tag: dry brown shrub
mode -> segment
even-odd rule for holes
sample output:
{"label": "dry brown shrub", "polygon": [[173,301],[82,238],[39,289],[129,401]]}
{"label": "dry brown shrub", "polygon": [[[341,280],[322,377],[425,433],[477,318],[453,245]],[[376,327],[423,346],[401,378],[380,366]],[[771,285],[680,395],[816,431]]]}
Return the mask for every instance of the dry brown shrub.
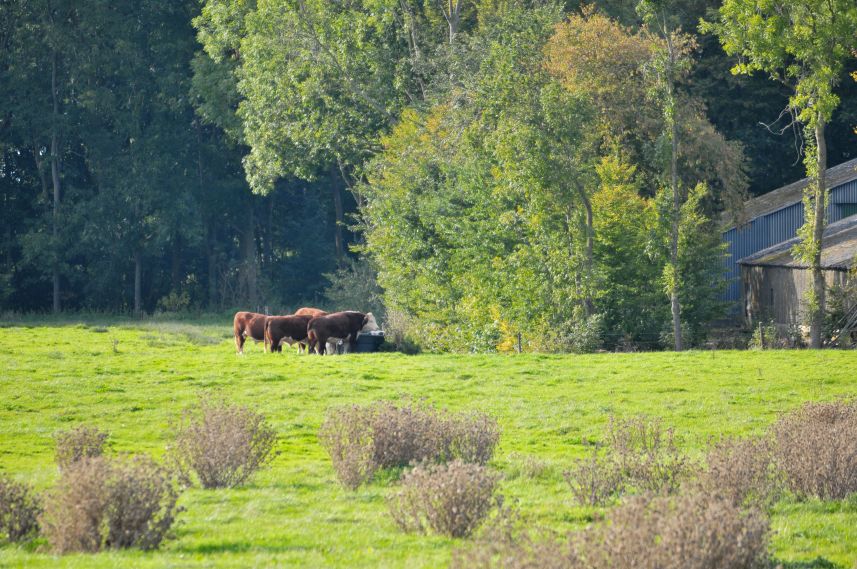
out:
{"label": "dry brown shrub", "polygon": [[455,459],[482,464],[490,459],[499,440],[499,428],[495,420],[482,413],[452,414],[421,403],[408,403],[398,406],[386,400],[364,406],[354,405],[329,411],[319,433],[320,442],[327,449],[340,482],[345,486],[352,489],[370,480],[378,469],[402,467],[421,462],[445,462]]}
{"label": "dry brown shrub", "polygon": [[107,502],[106,485],[111,472],[108,460],[103,457],[82,458],[82,459],[68,465],[63,471],[57,486],[48,494],[45,505],[45,510],[41,518],[41,525],[44,533],[52,547],[58,554],[76,551],[87,552],[96,552],[103,546],[102,528]]}
{"label": "dry brown shrub", "polygon": [[179,495],[173,477],[163,468],[146,456],[138,456],[133,458],[110,460],[103,457],[83,458],[64,469],[56,487],[49,493],[41,520],[43,530],[53,549],[58,553],[81,552],[94,552],[106,548],[128,548],[155,549],[164,540],[173,524],[178,510],[176,503]]}
{"label": "dry brown shrub", "polygon": [[81,425],[70,430],[59,432],[54,435],[56,449],[55,454],[55,459],[58,466],[63,469],[83,458],[103,456],[108,434],[96,427]]}
{"label": "dry brown shrub", "polygon": [[185,480],[190,481],[194,475],[203,488],[233,487],[243,483],[273,458],[273,448],[277,435],[263,415],[247,407],[229,404],[225,401],[203,398],[197,405],[186,410],[176,435],[176,439],[172,454],[179,470]]}
{"label": "dry brown shrub", "polygon": [[497,516],[481,530],[478,537],[472,545],[465,545],[453,550],[450,569],[505,569],[571,569],[568,541],[555,533],[525,525],[513,509],[503,507]]}
{"label": "dry brown shrub", "polygon": [[454,555],[453,567],[461,568],[548,569],[658,569],[679,567],[683,569],[754,569],[768,566],[767,556],[769,529],[767,518],[757,510],[743,510],[728,500],[699,493],[691,493],[673,497],[634,496],[610,512],[605,520],[570,535],[564,540],[537,540],[526,534],[506,543],[500,540],[479,543],[475,548],[458,550]]}
{"label": "dry brown shrub", "polygon": [[572,554],[578,566],[589,566],[593,569],[622,568],[651,569],[667,567],[681,567],[685,569],[747,569],[766,566],[769,534],[768,518],[754,510],[745,511],[729,501],[701,493],[689,493],[675,498],[653,497],[649,495],[634,497],[610,513],[608,523],[597,525],[572,537]]}
{"label": "dry brown shrub", "polygon": [[500,433],[499,426],[495,419],[481,412],[468,412],[454,415],[447,414],[442,424],[443,446],[448,459],[456,458],[465,462],[484,465],[490,460],[499,441]]}
{"label": "dry brown shrub", "polygon": [[841,499],[857,491],[857,402],[833,402],[829,403],[807,403],[795,411],[782,417],[772,428],[775,444],[774,452],[777,464],[785,474],[786,482],[790,490],[800,497],[815,497],[823,499]]}
{"label": "dry brown shrub", "polygon": [[358,413],[353,418],[360,422],[365,422],[369,425],[371,434],[372,460],[377,468],[385,468],[406,466],[412,462],[420,462],[433,459],[442,452],[443,426],[434,408],[417,404],[409,404],[397,406],[389,402],[380,402],[363,408],[365,412],[361,418]]}
{"label": "dry brown shrub", "polygon": [[167,535],[179,511],[177,504],[179,493],[173,475],[147,456],[136,456],[123,462],[114,461],[107,487],[107,498],[106,518],[107,526],[106,545],[111,548],[129,548],[134,547],[146,550],[157,548]]}
{"label": "dry brown shrub", "polygon": [[391,515],[398,526],[404,531],[423,533],[432,532],[453,537],[467,537],[482,523],[493,507],[501,504],[501,499],[494,496],[499,477],[484,466],[456,460],[445,465],[429,464],[415,467],[403,476],[401,489],[388,500]]}
{"label": "dry brown shrub", "polygon": [[40,512],[40,503],[30,487],[26,484],[11,479],[5,476],[0,476],[0,540],[4,537],[11,542],[18,542],[26,539],[38,531],[38,516]]}
{"label": "dry brown shrub", "polygon": [[333,410],[328,413],[319,433],[320,442],[328,452],[338,479],[347,488],[354,489],[371,479],[378,467],[375,461],[375,453],[372,424],[368,416],[367,408],[354,405]]}
{"label": "dry brown shrub", "polygon": [[625,481],[623,476],[612,457],[600,455],[595,447],[590,456],[575,462],[569,470],[563,474],[577,502],[584,505],[595,506],[603,505],[623,490]]}
{"label": "dry brown shrub", "polygon": [[764,509],[770,507],[782,492],[783,481],[781,473],[774,463],[773,444],[770,438],[764,437],[742,439],[727,438],[710,446],[707,455],[706,466],[700,470],[697,482],[700,491],[719,495],[739,506],[752,506]]}
{"label": "dry brown shrub", "polygon": [[621,473],[638,489],[658,493],[662,492],[675,493],[691,470],[691,466],[686,456],[677,446],[673,428],[664,428],[661,419],[640,416],[628,419],[617,419],[611,416],[608,431],[609,450]]}

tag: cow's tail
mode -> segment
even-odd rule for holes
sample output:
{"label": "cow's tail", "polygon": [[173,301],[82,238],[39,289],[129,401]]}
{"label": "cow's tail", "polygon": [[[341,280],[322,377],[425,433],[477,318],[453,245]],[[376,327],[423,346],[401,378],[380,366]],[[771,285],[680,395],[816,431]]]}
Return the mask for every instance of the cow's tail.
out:
{"label": "cow's tail", "polygon": [[265,324],[264,332],[263,336],[264,338],[264,346],[265,352],[269,352],[273,351],[273,345],[270,328],[270,319]]}

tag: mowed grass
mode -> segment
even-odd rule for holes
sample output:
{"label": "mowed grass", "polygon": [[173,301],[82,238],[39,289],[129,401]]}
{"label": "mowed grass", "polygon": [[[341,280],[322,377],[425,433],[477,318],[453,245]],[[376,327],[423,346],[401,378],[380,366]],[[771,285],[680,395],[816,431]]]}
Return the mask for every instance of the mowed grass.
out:
{"label": "mowed grass", "polygon": [[[478,409],[496,416],[503,430],[500,447],[491,464],[506,475],[500,490],[530,524],[564,531],[586,525],[596,512],[575,506],[561,474],[570,462],[584,453],[586,443],[601,439],[610,414],[623,417],[642,414],[661,417],[676,429],[682,444],[697,459],[711,436],[760,434],[778,415],[805,402],[857,396],[857,352],[831,351],[710,352],[574,355],[435,355],[365,354],[331,357],[263,354],[261,346],[249,343],[246,357],[236,356],[229,327],[161,323],[136,328],[131,325],[13,325],[0,329],[0,470],[46,490],[59,475],[53,461],[53,432],[82,423],[96,425],[111,433],[112,452],[146,452],[161,457],[171,442],[172,429],[184,408],[209,391],[264,411],[279,434],[276,459],[245,488],[212,491],[196,489],[185,492],[175,538],[155,552],[115,552],[57,557],[48,553],[45,542],[0,546],[0,567],[443,567],[460,541],[437,537],[401,534],[390,519],[385,500],[396,484],[390,476],[353,492],[340,488],[317,434],[327,408],[347,404],[414,396],[453,410]],[[784,501],[775,508],[772,556],[787,567],[853,567],[857,557],[857,499],[838,503]]]}

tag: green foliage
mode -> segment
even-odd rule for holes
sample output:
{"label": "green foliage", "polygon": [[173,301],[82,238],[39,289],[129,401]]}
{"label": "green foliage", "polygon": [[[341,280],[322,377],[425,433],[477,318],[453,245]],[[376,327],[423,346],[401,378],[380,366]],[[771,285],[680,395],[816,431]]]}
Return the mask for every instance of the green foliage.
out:
{"label": "green foliage", "polygon": [[332,306],[342,310],[351,309],[366,312],[370,312],[380,321],[385,320],[385,309],[382,298],[383,292],[378,285],[376,271],[369,260],[363,258],[350,261],[346,267],[324,275],[330,284],[324,291],[325,302]]}
{"label": "green foliage", "polygon": [[451,93],[449,102],[437,104],[426,113],[410,112],[384,142],[385,151],[367,168],[368,182],[361,190],[368,200],[364,212],[368,250],[379,265],[379,278],[388,306],[426,322],[426,345],[472,351],[508,349],[519,331],[531,342],[541,343],[555,325],[570,320],[574,300],[583,296],[568,277],[583,265],[580,250],[572,246],[583,215],[578,188],[583,182],[580,161],[585,150],[584,129],[589,117],[586,105],[553,84],[541,69],[541,47],[559,14],[552,7],[535,10],[510,10],[501,18],[484,23],[461,56],[474,71]]}
{"label": "green foliage", "polygon": [[[562,87],[545,69],[543,48],[556,20],[555,11],[507,10],[502,19],[483,22],[458,57],[473,73],[427,111],[409,110],[384,142],[384,150],[365,170],[368,182],[359,189],[367,201],[363,211],[367,251],[377,263],[386,305],[405,316],[427,348],[475,351],[517,349],[519,333],[523,349],[538,351],[585,351],[629,343],[657,347],[667,311],[657,283],[668,258],[663,253],[670,216],[640,196],[646,177],[638,175],[636,166],[617,158],[624,138],[609,133],[625,130],[654,141],[658,134],[615,123],[612,109],[629,101],[609,83],[627,65],[639,69],[635,80],[643,104],[645,54],[636,61],[597,57],[578,68],[565,62],[587,54],[583,44],[608,32],[647,53],[649,45],[598,16],[589,15],[559,29],[568,34],[547,44],[548,68],[562,80]],[[679,293],[688,300],[693,343],[701,341],[705,324],[718,313],[716,298],[721,289],[717,236],[702,212],[706,191],[692,191],[681,214],[681,270],[691,273]],[[684,126],[712,135],[681,156],[720,186],[740,178],[740,158],[699,114],[682,106]],[[728,166],[708,168],[700,157],[709,151]],[[598,157],[601,147],[610,151],[606,158]],[[659,170],[648,161],[646,171]]]}
{"label": "green foliage", "polygon": [[741,56],[741,60],[733,67],[733,73],[748,73],[762,71],[776,78],[794,85],[794,92],[789,104],[796,110],[798,119],[812,129],[818,121],[829,121],[840,100],[833,90],[841,77],[844,64],[856,42],[853,31],[857,23],[857,6],[849,0],[778,0],[766,2],[755,0],[726,0],[720,10],[720,23],[704,23],[703,29],[716,32],[728,54]]}
{"label": "green foliage", "polygon": [[599,187],[592,198],[593,209],[596,213],[594,225],[595,233],[595,256],[599,286],[596,305],[605,318],[606,338],[609,348],[618,345],[651,347],[658,341],[660,329],[667,315],[662,293],[657,285],[661,263],[654,238],[658,214],[651,200],[641,197],[636,167],[616,157],[608,156],[603,158],[596,168],[599,179]]}

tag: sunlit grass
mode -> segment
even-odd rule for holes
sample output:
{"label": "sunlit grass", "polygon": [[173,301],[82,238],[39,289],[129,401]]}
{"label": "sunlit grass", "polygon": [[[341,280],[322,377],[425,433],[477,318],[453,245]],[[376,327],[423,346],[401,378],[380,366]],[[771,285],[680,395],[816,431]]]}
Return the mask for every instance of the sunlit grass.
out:
{"label": "sunlit grass", "polygon": [[[203,391],[214,391],[262,410],[280,434],[277,459],[246,488],[213,491],[193,490],[185,494],[176,538],[154,553],[127,552],[57,558],[43,551],[43,544],[0,547],[0,566],[55,567],[245,567],[293,566],[443,567],[456,541],[443,538],[400,534],[387,514],[385,502],[391,482],[375,483],[352,492],[340,488],[316,435],[328,406],[412,396],[452,409],[480,409],[495,415],[504,431],[493,466],[506,474],[501,491],[516,504],[527,521],[560,530],[581,526],[594,512],[574,505],[561,474],[567,463],[583,452],[585,443],[600,439],[609,415],[654,414],[676,428],[683,446],[696,458],[712,435],[761,433],[781,412],[807,401],[857,395],[857,352],[714,352],[619,354],[580,356],[499,356],[367,354],[325,358],[262,354],[261,345],[250,345],[245,357],[235,356],[228,324],[176,322],[124,322],[117,326],[105,318],[88,325],[41,325],[33,321],[0,330],[0,469],[45,490],[55,479],[52,433],[79,423],[93,424],[111,432],[112,452],[148,452],[160,457],[171,442],[171,429],[182,410]],[[776,507],[772,555],[781,562],[829,562],[851,569],[857,559],[857,505],[785,502]]]}

